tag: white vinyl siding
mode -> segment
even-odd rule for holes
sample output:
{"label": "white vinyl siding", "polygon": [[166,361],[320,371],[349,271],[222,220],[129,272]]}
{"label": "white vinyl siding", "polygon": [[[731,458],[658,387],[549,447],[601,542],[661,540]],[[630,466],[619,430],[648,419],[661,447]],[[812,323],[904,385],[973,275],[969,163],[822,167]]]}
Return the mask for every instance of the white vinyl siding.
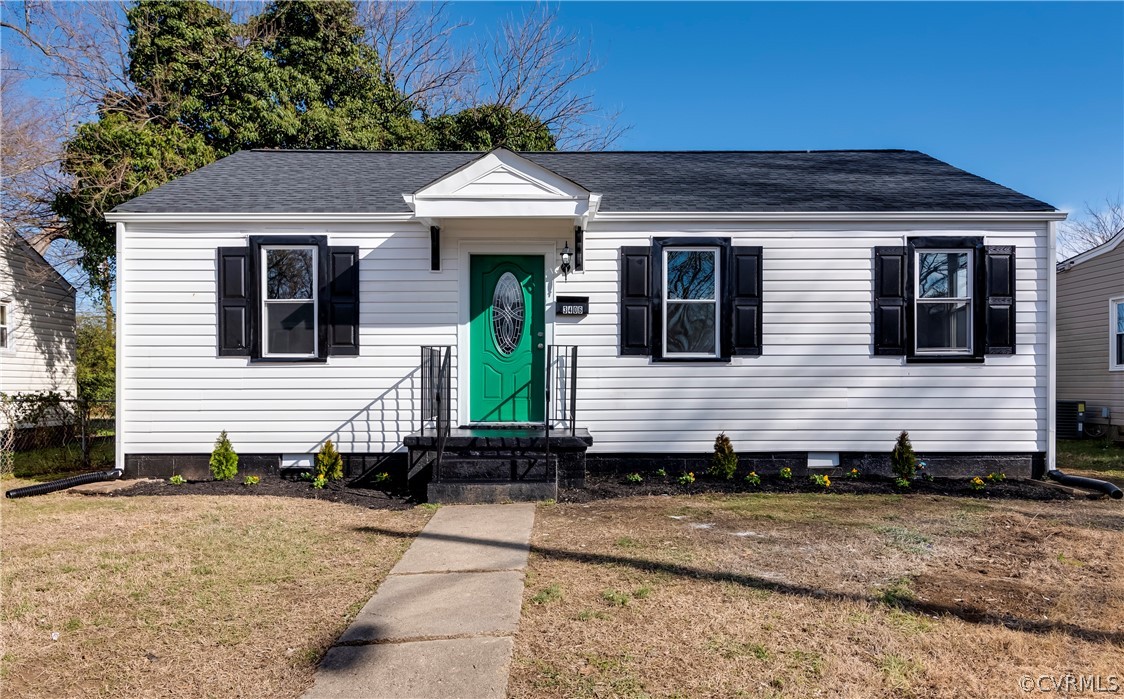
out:
{"label": "white vinyl siding", "polygon": [[0,228],[0,300],[7,308],[6,328],[7,347],[0,349],[0,392],[11,394],[30,392],[53,391],[72,397],[76,394],[75,361],[75,292],[29,245],[15,238],[15,233]]}
{"label": "white vinyl siding", "polygon": [[[1046,224],[634,223],[591,222],[585,231],[584,274],[553,278],[547,294],[589,296],[587,317],[547,316],[547,342],[579,346],[578,423],[593,433],[595,453],[710,452],[716,433],[726,431],[740,452],[889,452],[899,431],[907,429],[917,450],[972,452],[1046,452],[1047,280],[1054,267],[1047,250]],[[122,264],[127,284],[120,297],[127,308],[122,379],[125,392],[123,447],[126,453],[208,452],[220,430],[227,429],[239,452],[309,454],[330,436],[343,452],[382,452],[400,448],[402,437],[417,429],[419,346],[456,344],[467,313],[461,285],[466,245],[573,245],[572,221],[506,221],[478,219],[442,223],[441,272],[430,272],[429,230],[419,224],[346,224],[295,226],[128,224]],[[251,365],[246,358],[216,357],[215,248],[245,245],[248,235],[327,234],[329,245],[359,246],[361,295],[359,357],[331,357],[326,364]],[[874,246],[905,246],[908,236],[984,236],[986,244],[1017,246],[1017,355],[987,357],[983,364],[907,365],[901,357],[872,357],[872,253]],[[733,245],[763,246],[763,355],[713,363],[659,363],[646,356],[619,356],[619,248],[650,245],[653,237],[730,237]],[[460,347],[453,353],[454,377],[466,360]],[[556,252],[546,268],[559,264]]]}

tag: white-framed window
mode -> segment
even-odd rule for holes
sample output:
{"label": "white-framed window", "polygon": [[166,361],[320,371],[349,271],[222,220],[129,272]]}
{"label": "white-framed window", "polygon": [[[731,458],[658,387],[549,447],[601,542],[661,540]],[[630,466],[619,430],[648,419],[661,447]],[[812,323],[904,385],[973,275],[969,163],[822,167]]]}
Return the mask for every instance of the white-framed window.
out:
{"label": "white-framed window", "polygon": [[318,356],[317,297],[318,282],[317,275],[317,248],[313,246],[295,246],[270,245],[261,247],[262,313],[262,353],[264,357],[305,358]]}
{"label": "white-framed window", "polygon": [[6,350],[10,348],[10,304],[6,302],[0,302],[0,350]]}
{"label": "white-framed window", "polygon": [[697,358],[714,358],[720,355],[720,278],[719,249],[711,247],[669,247],[663,249],[662,276],[663,356],[668,357]]}
{"label": "white-framed window", "polygon": [[973,290],[974,251],[970,249],[916,249],[914,263],[915,277],[913,281],[915,306],[914,321],[915,354],[951,355],[956,354],[972,355],[973,350]]}
{"label": "white-framed window", "polygon": [[1119,296],[1110,299],[1109,306],[1110,313],[1109,326],[1109,370],[1114,371],[1124,371],[1124,296]]}

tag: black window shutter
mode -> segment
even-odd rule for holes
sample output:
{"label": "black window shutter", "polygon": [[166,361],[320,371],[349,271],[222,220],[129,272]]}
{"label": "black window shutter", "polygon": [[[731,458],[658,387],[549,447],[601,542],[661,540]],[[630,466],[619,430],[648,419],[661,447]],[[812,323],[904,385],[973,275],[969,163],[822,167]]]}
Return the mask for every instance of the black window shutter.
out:
{"label": "black window shutter", "polygon": [[248,247],[221,247],[217,253],[217,278],[218,352],[219,356],[249,356],[251,345],[251,305],[252,286],[250,278],[250,251]]}
{"label": "black window shutter", "polygon": [[359,260],[357,247],[339,246],[328,247],[329,253],[328,316],[328,354],[332,356],[359,356]]}
{"label": "black window shutter", "polygon": [[907,350],[907,311],[909,299],[906,258],[906,247],[875,247],[874,252],[874,270],[873,279],[874,289],[873,350],[875,355],[905,355]]}
{"label": "black window shutter", "polygon": [[1015,282],[1016,266],[1015,246],[986,246],[985,251],[986,266],[985,307],[986,338],[984,350],[985,354],[1015,354],[1016,350]]}
{"label": "black window shutter", "polygon": [[620,261],[621,268],[620,333],[620,355],[652,355],[652,326],[651,247],[622,247]]}
{"label": "black window shutter", "polygon": [[726,286],[730,297],[728,305],[730,311],[725,320],[729,333],[723,333],[726,337],[724,352],[725,356],[760,356],[762,351],[762,246],[738,246],[731,249],[731,263],[728,268],[731,278]]}

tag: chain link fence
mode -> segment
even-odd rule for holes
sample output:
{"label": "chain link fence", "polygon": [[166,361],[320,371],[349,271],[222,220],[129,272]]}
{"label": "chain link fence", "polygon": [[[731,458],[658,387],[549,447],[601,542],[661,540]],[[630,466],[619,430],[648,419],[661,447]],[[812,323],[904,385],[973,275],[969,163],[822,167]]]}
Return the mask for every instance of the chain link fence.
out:
{"label": "chain link fence", "polygon": [[0,472],[21,478],[36,479],[59,474],[108,469],[114,465],[115,401],[66,398],[57,393],[42,392],[13,395],[0,394]]}

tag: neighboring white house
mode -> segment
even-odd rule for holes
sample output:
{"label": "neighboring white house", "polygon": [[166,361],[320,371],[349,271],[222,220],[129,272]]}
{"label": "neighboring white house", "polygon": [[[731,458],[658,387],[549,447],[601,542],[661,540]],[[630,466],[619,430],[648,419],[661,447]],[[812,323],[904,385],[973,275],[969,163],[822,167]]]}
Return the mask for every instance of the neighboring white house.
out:
{"label": "neighboring white house", "polygon": [[32,392],[53,391],[73,398],[76,394],[75,353],[75,289],[21,236],[5,227],[0,227],[0,391],[10,395]]}
{"label": "neighboring white house", "polygon": [[[219,431],[226,429],[245,462],[264,470],[303,465],[328,437],[352,457],[393,452],[420,426],[419,347],[453,346],[453,424],[486,428],[515,427],[544,420],[545,356],[550,345],[578,346],[576,421],[592,436],[589,465],[699,458],[725,430],[746,464],[880,464],[903,428],[934,471],[959,474],[995,470],[1026,476],[1052,462],[1054,226],[1065,216],[1053,207],[915,151],[514,153],[501,149],[488,153],[252,151],[237,153],[119,206],[107,215],[118,231],[118,460],[126,472],[159,475],[201,467]],[[571,252],[569,274],[561,271],[563,251]]]}
{"label": "neighboring white house", "polygon": [[[1124,433],[1124,229],[1106,242],[1057,265],[1057,399],[1086,402],[1087,423],[1112,425],[1119,433]],[[1106,407],[1110,412],[1109,420],[1105,420],[1100,414]]]}

